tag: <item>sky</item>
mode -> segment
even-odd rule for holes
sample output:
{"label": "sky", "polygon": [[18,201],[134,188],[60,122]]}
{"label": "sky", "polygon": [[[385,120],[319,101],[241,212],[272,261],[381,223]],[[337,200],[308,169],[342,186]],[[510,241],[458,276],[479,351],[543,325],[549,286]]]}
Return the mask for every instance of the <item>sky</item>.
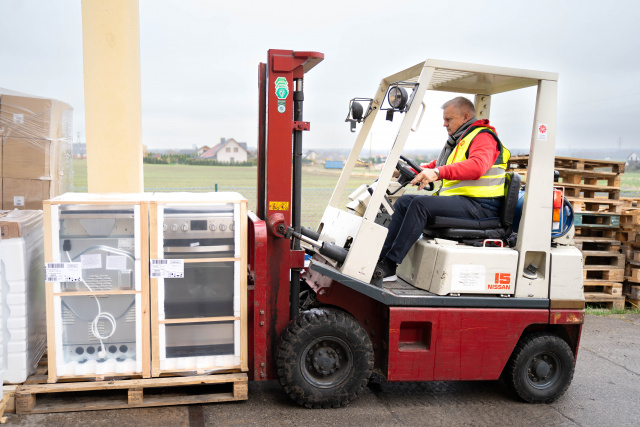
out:
{"label": "sky", "polygon": [[[354,2],[344,0],[294,1],[140,0],[141,81],[143,142],[149,149],[189,148],[216,144],[222,138],[232,138],[256,148],[258,115],[257,64],[265,61],[269,48],[324,52],[326,59],[305,76],[304,121],[311,121],[311,131],[303,134],[303,149],[350,148],[356,138],[344,121],[350,98],[372,96],[382,78],[430,58],[554,72],[559,73],[556,149],[640,149],[640,138],[635,121],[640,115],[640,25],[640,1],[553,0],[531,2],[508,0],[411,1],[407,0]],[[0,87],[64,101],[74,107],[74,139],[85,140],[82,53],[81,0],[0,0]],[[525,148],[529,146],[536,92],[530,88],[492,97],[491,121],[507,148]],[[428,107],[420,129],[407,140],[406,149],[439,150],[446,138],[440,105],[453,95],[439,93],[427,96]],[[392,123],[379,119],[367,144],[373,151],[390,149],[400,119]]]}

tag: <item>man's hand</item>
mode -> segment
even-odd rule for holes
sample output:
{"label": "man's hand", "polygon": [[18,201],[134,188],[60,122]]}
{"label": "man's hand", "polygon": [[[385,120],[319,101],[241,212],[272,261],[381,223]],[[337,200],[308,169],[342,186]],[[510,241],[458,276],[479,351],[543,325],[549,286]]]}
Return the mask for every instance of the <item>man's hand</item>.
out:
{"label": "man's hand", "polygon": [[417,175],[411,182],[412,185],[418,185],[419,190],[422,190],[428,183],[437,181],[439,178],[435,171],[432,169],[425,169]]}

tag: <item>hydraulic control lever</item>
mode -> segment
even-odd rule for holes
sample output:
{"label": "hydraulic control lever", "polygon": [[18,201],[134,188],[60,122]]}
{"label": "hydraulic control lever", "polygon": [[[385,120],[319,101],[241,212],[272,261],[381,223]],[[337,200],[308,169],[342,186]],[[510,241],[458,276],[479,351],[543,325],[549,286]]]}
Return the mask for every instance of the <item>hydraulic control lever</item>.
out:
{"label": "hydraulic control lever", "polygon": [[[302,227],[302,233],[298,233],[292,227],[287,227],[283,237],[288,238],[296,238],[316,248],[320,254],[340,263],[344,263],[348,254],[347,250],[332,243],[324,242],[318,242],[319,234],[305,227]],[[314,239],[304,234],[310,234]]]}

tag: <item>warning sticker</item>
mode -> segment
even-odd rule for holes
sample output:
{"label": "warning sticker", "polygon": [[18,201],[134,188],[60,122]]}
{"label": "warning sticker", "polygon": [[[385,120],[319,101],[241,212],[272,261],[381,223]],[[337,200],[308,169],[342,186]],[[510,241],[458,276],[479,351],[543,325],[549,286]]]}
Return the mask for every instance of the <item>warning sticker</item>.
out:
{"label": "warning sticker", "polygon": [[127,251],[131,251],[135,249],[135,239],[131,238],[119,238],[118,241],[118,249]]}
{"label": "warning sticker", "polygon": [[184,278],[184,259],[152,259],[150,265],[150,278]]}
{"label": "warning sticker", "polygon": [[478,292],[483,292],[485,289],[485,277],[486,275],[485,266],[479,265],[454,264],[452,267],[451,292],[469,293]]}
{"label": "warning sticker", "polygon": [[537,138],[538,140],[542,140],[546,141],[547,139],[548,130],[548,126],[545,124],[540,123],[538,127],[537,132],[538,137]]}
{"label": "warning sticker", "polygon": [[81,261],[82,269],[91,269],[102,268],[102,259],[100,254],[90,254],[86,255],[81,255]]}
{"label": "warning sticker", "polygon": [[283,201],[282,202],[270,201],[269,204],[269,210],[284,211],[285,211],[289,210],[289,202]]}
{"label": "warning sticker", "polygon": [[125,256],[115,255],[111,255],[106,257],[106,270],[126,270],[127,264],[127,259]]}
{"label": "warning sticker", "polygon": [[67,263],[62,262],[58,263],[45,263],[45,282],[80,282],[82,277],[82,262],[71,262]]}

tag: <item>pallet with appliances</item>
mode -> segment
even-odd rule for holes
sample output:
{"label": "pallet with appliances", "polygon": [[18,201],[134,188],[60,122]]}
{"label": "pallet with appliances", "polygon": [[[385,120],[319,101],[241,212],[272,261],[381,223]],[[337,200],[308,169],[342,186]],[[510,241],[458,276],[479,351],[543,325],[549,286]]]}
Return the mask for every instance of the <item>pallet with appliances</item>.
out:
{"label": "pallet with appliances", "polygon": [[91,381],[48,384],[47,382],[37,382],[18,386],[15,393],[16,414],[28,414],[116,409],[165,406],[248,400],[248,379],[246,373],[230,373],[223,374],[175,377],[102,381]]}

